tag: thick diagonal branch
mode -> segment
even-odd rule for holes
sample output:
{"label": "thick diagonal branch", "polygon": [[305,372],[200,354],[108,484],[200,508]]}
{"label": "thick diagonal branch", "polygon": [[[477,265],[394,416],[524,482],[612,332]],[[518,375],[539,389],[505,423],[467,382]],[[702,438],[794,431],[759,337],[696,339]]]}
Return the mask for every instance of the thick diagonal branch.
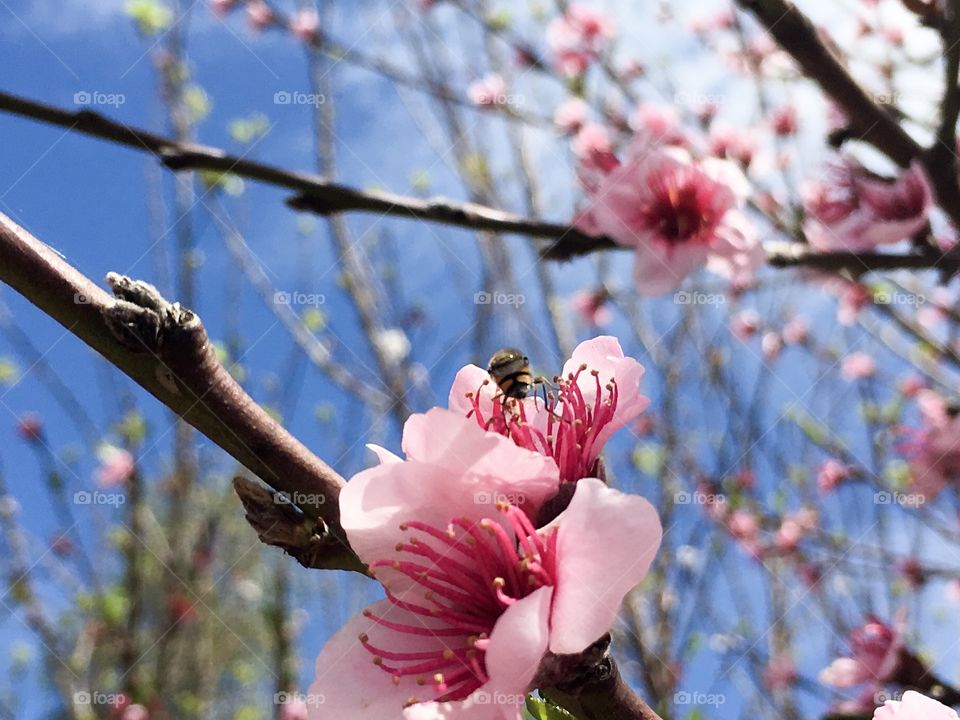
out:
{"label": "thick diagonal branch", "polygon": [[345,541],[339,523],[338,493],[345,480],[291,435],[237,384],[219,361],[200,321],[192,312],[164,302],[151,287],[113,274],[111,280],[119,299],[114,299],[55,252],[4,215],[0,213],[0,278],[94,349],[272,487],[284,493],[308,516],[324,520],[329,555],[320,564],[326,567],[360,569],[360,565]]}

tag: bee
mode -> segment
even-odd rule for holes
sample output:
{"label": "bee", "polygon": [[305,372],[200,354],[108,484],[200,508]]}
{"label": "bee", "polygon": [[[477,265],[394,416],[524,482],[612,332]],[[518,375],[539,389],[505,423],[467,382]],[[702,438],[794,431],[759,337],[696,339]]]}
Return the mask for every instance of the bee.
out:
{"label": "bee", "polygon": [[541,386],[546,393],[546,386],[551,385],[543,376],[534,376],[531,369],[529,359],[522,351],[512,348],[503,348],[493,354],[488,363],[487,370],[491,377],[497,385],[502,394],[504,402],[511,398],[516,399],[521,399],[529,395],[534,386]]}

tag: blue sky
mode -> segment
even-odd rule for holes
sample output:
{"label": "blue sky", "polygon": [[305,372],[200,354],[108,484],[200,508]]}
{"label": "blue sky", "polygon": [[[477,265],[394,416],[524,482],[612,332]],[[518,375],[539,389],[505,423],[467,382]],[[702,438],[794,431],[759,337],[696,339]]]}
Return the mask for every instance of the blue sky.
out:
{"label": "blue sky", "polygon": [[[157,250],[149,231],[149,174],[157,163],[147,155],[1,113],[0,209],[53,246],[90,277],[99,281],[111,270],[158,282]],[[70,108],[77,93],[123,95],[123,104],[96,108],[114,118],[143,128],[162,129],[163,111],[156,99],[150,57],[116,0],[0,0],[0,89]],[[209,94],[213,109],[198,131],[201,141],[242,153],[227,131],[229,121],[261,111],[271,120],[271,132],[250,151],[252,156],[290,169],[314,170],[313,144],[308,108],[274,105],[275,92],[309,91],[302,48],[273,32],[253,37],[239,17],[223,23],[198,2],[191,25],[189,52],[195,79]],[[472,235],[410,221],[351,215],[348,221],[357,238],[386,229],[399,249],[404,301],[428,309],[427,327],[411,333],[414,358],[429,369],[433,402],[443,403],[453,375],[462,364],[475,360],[470,343],[459,341],[481,280]],[[333,101],[337,108],[340,175],[348,184],[410,192],[412,174],[428,169],[432,192],[462,198],[465,193],[441,154],[421,134],[423,118],[416,99],[368,73],[342,65],[337,68]],[[226,203],[278,290],[324,294],[337,352],[367,377],[376,377],[351,312],[338,287],[333,259],[321,222],[302,234],[300,218],[283,206],[286,193],[247,182],[243,199]],[[66,379],[105,436],[116,415],[114,388],[131,390],[153,426],[155,444],[138,459],[150,472],[160,474],[168,461],[170,419],[163,410],[68,333],[8,289],[0,287],[0,296],[56,371]],[[368,424],[350,414],[344,395],[312,369],[305,375],[295,411],[285,421],[304,442],[348,475],[371,462],[362,445],[371,438],[335,432],[315,419],[314,408],[329,402],[354,427]],[[267,401],[272,379],[284,372],[292,343],[256,294],[244,287],[237,307],[243,322],[250,392]],[[223,339],[228,316],[224,311],[232,268],[209,213],[216,201],[208,197],[190,213],[201,261],[199,310],[213,339]],[[38,549],[61,526],[46,508],[34,460],[26,444],[14,438],[0,446],[5,478],[24,507],[24,521]],[[61,453],[83,440],[30,372],[21,383],[0,392],[0,427],[10,439],[16,416],[29,409],[45,417],[54,448]],[[791,300],[804,306],[839,346],[860,347],[861,331],[839,332],[830,302],[783,282],[774,293],[762,291],[748,301],[764,311],[779,310]],[[303,676],[306,681],[318,649],[339,620],[311,596],[319,584],[305,573],[298,580],[302,600],[312,618],[302,637]],[[375,44],[385,37],[375,22],[381,3],[360,2],[337,18],[337,36]],[[795,385],[813,371],[806,358],[789,357],[769,386],[771,418],[800,392]],[[547,214],[560,220],[570,211],[572,180],[567,166],[546,175]],[[675,80],[706,93],[722,86],[722,66],[671,64]],[[628,477],[633,437],[624,437],[611,451],[628,488],[651,494],[649,482]],[[689,40],[656,44],[652,24],[639,24],[633,43],[660,48],[665,61],[692,48]],[[564,295],[594,276],[591,260],[566,264],[557,276]],[[740,348],[733,356],[744,391],[752,388],[759,368],[756,349]],[[75,465],[63,470],[71,489],[92,488],[93,458],[83,453]],[[680,399],[685,412],[711,426],[702,393],[688,387]],[[722,110],[734,122],[752,112],[744,93],[731,92]],[[669,301],[649,306],[653,326],[668,331],[675,316]],[[31,639],[21,622],[7,617],[0,627],[2,641]],[[48,702],[34,674],[27,717],[37,717]],[[564,157],[562,146],[543,133],[534,144],[541,157]],[[516,321],[497,326],[502,345],[515,344],[526,334]],[[855,392],[845,386],[850,412],[836,421],[858,432]],[[559,95],[531,90],[531,101],[547,116]],[[656,406],[664,368],[650,368],[646,388]],[[709,659],[689,668],[693,683],[713,676]],[[628,255],[618,253],[614,275],[622,284],[629,275]],[[545,345],[531,352],[546,367],[558,362],[553,350]],[[704,313],[704,335],[718,331],[719,314]],[[810,404],[833,408],[837,397],[828,393],[809,398]],[[398,450],[398,429],[390,426],[379,441]],[[517,252],[518,274],[529,277],[530,257]],[[358,610],[358,598],[350,597],[333,614]],[[169,202],[171,176],[156,170]],[[532,306],[532,321],[542,323],[542,307]],[[814,153],[802,157],[808,169],[819,159]],[[763,478],[775,484],[774,470],[766,467]],[[809,120],[815,128],[823,119],[813,111]],[[496,141],[498,131],[476,128]],[[619,319],[613,333],[628,334]],[[0,357],[12,351],[0,341]],[[812,653],[808,673],[817,670]]]}

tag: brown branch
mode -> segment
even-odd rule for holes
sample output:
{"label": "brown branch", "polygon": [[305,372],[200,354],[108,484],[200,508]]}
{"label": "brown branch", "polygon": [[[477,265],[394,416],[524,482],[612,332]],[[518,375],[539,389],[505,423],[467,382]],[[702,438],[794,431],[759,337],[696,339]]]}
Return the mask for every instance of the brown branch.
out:
{"label": "brown branch", "polygon": [[[380,191],[364,191],[329,181],[322,176],[285,170],[228,154],[221,149],[178,141],[113,121],[102,115],[84,110],[72,112],[0,92],[0,110],[42,121],[156,155],[170,169],[203,169],[229,173],[296,191],[287,204],[293,208],[325,215],[351,211],[367,212],[411,218],[477,230],[551,239],[540,251],[540,259],[564,260],[602,250],[624,248],[609,238],[593,237],[565,224],[542,221],[472,202],[459,202],[444,198],[424,199]],[[960,256],[950,252],[941,255],[932,251],[922,254],[842,253],[816,253],[793,247],[788,243],[776,243],[768,254],[773,267],[804,266],[830,270],[849,269],[856,271],[937,268],[950,275],[960,269]],[[960,201],[952,208],[960,214]]]}
{"label": "brown branch", "polygon": [[[960,192],[953,161],[945,162],[941,157],[942,151],[935,147],[927,152],[902,128],[892,114],[886,111],[849,73],[840,61],[820,38],[813,23],[788,0],[737,0],[738,5],[745,10],[752,12],[783,49],[791,55],[806,75],[820,86],[823,91],[835,101],[847,116],[849,127],[856,137],[874,146],[904,168],[915,160],[922,160],[935,191],[938,202],[955,224],[960,225]],[[946,108],[945,117],[948,122],[953,109],[951,105]]]}
{"label": "brown branch", "polygon": [[345,481],[281,426],[242,389],[219,362],[199,318],[191,312],[161,300],[153,287],[111,274],[109,279],[119,299],[115,300],[51,249],[4,215],[0,213],[0,280],[10,285],[45,313],[51,316],[271,486],[285,493],[308,516],[322,519],[326,525],[329,551],[323,566],[361,570],[360,564],[348,546],[339,525],[338,493]]}
{"label": "brown branch", "polygon": [[543,691],[544,696],[562,707],[580,720],[662,720],[658,714],[638,695],[629,686],[623,678],[613,658],[607,653],[602,660],[594,665],[581,677],[570,683],[563,683]]}
{"label": "brown branch", "polygon": [[890,254],[877,252],[815,251],[805,244],[788,242],[767,242],[765,246],[768,264],[778,268],[801,267],[827,271],[848,270],[856,274],[874,271],[902,269],[930,269],[934,268],[952,273],[958,271],[958,260],[930,248],[920,252],[904,254]]}

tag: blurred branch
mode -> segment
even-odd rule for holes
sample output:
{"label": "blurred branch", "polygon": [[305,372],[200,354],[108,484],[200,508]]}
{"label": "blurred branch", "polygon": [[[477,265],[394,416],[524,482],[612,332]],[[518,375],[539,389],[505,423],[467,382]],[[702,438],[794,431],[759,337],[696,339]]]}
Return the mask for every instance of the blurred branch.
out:
{"label": "blurred branch", "polygon": [[[752,12],[783,49],[790,54],[809,78],[816,82],[827,95],[834,100],[845,113],[850,128],[858,138],[874,146],[904,168],[915,160],[922,160],[933,185],[938,202],[954,223],[960,225],[960,189],[954,168],[954,149],[949,147],[949,163],[942,160],[943,151],[935,147],[927,151],[902,128],[893,115],[886,111],[850,74],[840,61],[820,38],[817,29],[809,19],[788,0],[737,0],[737,4],[745,10]],[[948,87],[944,108],[944,121],[949,122],[956,99],[951,99]],[[953,61],[949,56],[947,62],[949,72]],[[957,48],[947,48],[948,54]]]}
{"label": "blurred branch", "polygon": [[[364,191],[329,181],[322,176],[286,170],[230,155],[221,149],[178,141],[116,122],[91,111],[68,111],[0,92],[0,109],[154,154],[170,169],[206,169],[233,174],[298,192],[287,201],[290,207],[323,215],[354,211],[411,218],[471,229],[516,234],[553,240],[540,249],[540,259],[566,260],[600,250],[622,248],[611,239],[593,237],[565,224],[542,221],[472,202],[461,202],[439,197],[424,199],[380,191]],[[894,254],[837,252],[817,253],[785,243],[775,243],[768,253],[770,264],[775,267],[804,266],[825,269],[875,270],[937,268],[950,275],[960,267],[960,255],[953,253]],[[944,208],[960,222],[960,203]]]}
{"label": "blurred branch", "polygon": [[361,567],[344,539],[339,524],[338,493],[345,480],[293,437],[241,388],[219,362],[198,316],[175,305],[157,305],[137,296],[153,288],[112,274],[110,280],[120,300],[115,300],[51,249],[0,213],[0,278],[110,361],[157,398],[271,486],[290,495],[308,516],[321,518],[327,526],[325,567],[356,569]]}

